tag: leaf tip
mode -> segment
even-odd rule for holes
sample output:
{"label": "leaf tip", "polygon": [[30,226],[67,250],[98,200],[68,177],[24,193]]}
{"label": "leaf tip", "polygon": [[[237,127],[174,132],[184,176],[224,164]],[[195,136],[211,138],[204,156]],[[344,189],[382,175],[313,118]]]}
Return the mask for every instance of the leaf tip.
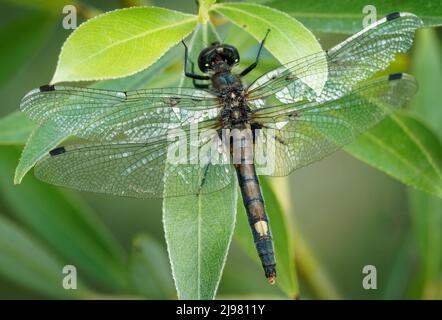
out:
{"label": "leaf tip", "polygon": [[21,184],[23,177],[23,175],[21,174],[16,170],[13,181],[14,185],[18,185]]}

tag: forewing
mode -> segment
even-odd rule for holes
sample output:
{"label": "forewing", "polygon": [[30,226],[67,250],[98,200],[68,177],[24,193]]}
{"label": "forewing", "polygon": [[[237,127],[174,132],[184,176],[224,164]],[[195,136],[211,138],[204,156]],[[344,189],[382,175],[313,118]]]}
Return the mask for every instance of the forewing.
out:
{"label": "forewing", "polygon": [[[258,78],[248,89],[248,100],[253,107],[258,108],[278,103],[291,103],[304,100],[311,101],[324,101],[333,100],[348,94],[357,83],[367,79],[379,71],[385,69],[394,58],[396,54],[405,52],[411,47],[415,30],[423,25],[421,19],[411,13],[393,13],[377,21],[326,52],[326,59],[323,59],[324,52],[322,52],[293,61]],[[316,80],[321,81],[326,80],[323,90],[319,93],[315,91],[306,84],[306,79],[312,81]],[[324,62],[328,65],[328,75],[322,71]]]}
{"label": "forewing", "polygon": [[[283,176],[298,168],[302,167],[322,158],[354,140],[361,133],[373,126],[392,112],[404,106],[413,96],[417,89],[417,84],[412,76],[405,74],[395,74],[385,77],[381,77],[358,86],[350,93],[336,100],[323,103],[313,102],[302,102],[266,108],[255,111],[252,121],[263,126],[261,134],[267,137],[264,141],[262,148],[266,150],[270,150],[266,156],[266,168],[262,169],[258,166],[258,173],[276,176]],[[269,172],[269,166],[274,170]]]}
{"label": "forewing", "polygon": [[[140,198],[155,198],[167,196],[178,196],[214,192],[222,189],[231,183],[231,167],[227,164],[213,164],[209,161],[203,162],[196,162],[189,156],[191,143],[180,138],[175,141],[169,141],[161,139],[147,143],[136,143],[120,142],[104,144],[91,144],[60,147],[53,150],[35,166],[35,174],[38,178],[46,182],[79,190]],[[168,186],[167,194],[164,194],[164,180],[170,177],[175,181],[173,186]],[[175,151],[182,151],[183,147],[189,148],[183,154],[176,156]],[[198,149],[202,150],[203,145],[210,142],[207,140],[199,144]],[[173,161],[169,166],[168,161]]]}
{"label": "forewing", "polygon": [[30,92],[22,99],[21,108],[30,118],[40,123],[52,123],[62,131],[75,136],[95,141],[113,141],[144,142],[152,137],[165,135],[169,129],[187,126],[216,118],[218,113],[218,101],[216,97],[207,91],[187,88],[150,89],[127,92],[75,87],[55,86],[44,86]]}

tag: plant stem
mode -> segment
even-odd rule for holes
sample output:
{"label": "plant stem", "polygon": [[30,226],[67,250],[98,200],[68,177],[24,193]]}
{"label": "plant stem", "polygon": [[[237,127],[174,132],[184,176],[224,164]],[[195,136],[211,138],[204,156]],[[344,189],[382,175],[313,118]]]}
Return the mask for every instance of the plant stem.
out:
{"label": "plant stem", "polygon": [[204,25],[210,21],[210,16],[208,12],[210,5],[207,0],[198,0],[197,3],[198,9],[199,23],[203,25]]}
{"label": "plant stem", "polygon": [[[296,273],[303,281],[307,286],[310,292],[315,298],[322,299],[340,299],[340,295],[320,265],[298,228],[294,227],[290,231],[294,236],[294,252]],[[284,179],[272,180],[273,186],[278,185],[278,191],[277,196],[283,208],[284,212],[294,212],[293,205],[290,200],[288,179]],[[288,226],[296,226],[297,224],[295,220],[296,215],[291,215],[288,219]]]}
{"label": "plant stem", "polygon": [[341,299],[340,295],[322,268],[309,247],[301,235],[299,231],[295,233],[295,263],[298,275],[308,287],[309,291],[315,298],[322,299]]}

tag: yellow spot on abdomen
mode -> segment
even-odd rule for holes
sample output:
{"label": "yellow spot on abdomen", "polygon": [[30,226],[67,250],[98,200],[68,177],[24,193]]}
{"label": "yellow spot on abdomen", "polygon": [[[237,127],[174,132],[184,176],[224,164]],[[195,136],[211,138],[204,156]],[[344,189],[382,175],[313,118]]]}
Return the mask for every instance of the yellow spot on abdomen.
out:
{"label": "yellow spot on abdomen", "polygon": [[262,220],[260,220],[254,224],[254,227],[256,231],[260,236],[261,237],[267,236],[268,234],[268,226],[266,221]]}

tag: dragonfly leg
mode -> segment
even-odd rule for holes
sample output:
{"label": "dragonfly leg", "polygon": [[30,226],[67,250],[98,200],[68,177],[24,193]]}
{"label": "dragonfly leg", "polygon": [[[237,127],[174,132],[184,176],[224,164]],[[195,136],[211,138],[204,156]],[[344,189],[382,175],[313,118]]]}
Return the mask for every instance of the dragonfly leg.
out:
{"label": "dragonfly leg", "polygon": [[[193,86],[198,89],[207,89],[209,88],[209,84],[201,84],[196,82],[196,79],[192,78]],[[194,62],[190,59],[188,59],[191,65],[191,71],[194,75]]]}
{"label": "dragonfly leg", "polygon": [[195,80],[210,80],[210,77],[208,76],[195,74],[194,72],[188,72],[188,59],[189,61],[188,54],[188,48],[184,41],[182,41],[182,45],[183,44],[185,49],[185,53],[184,70],[185,76]]}
{"label": "dragonfly leg", "polygon": [[259,62],[260,55],[264,44],[267,37],[270,31],[270,29],[268,29],[266,34],[262,41],[261,42],[260,47],[259,47],[255,62],[254,62],[245,69],[240,73],[240,77],[242,77],[246,75],[250,72],[256,67]]}

